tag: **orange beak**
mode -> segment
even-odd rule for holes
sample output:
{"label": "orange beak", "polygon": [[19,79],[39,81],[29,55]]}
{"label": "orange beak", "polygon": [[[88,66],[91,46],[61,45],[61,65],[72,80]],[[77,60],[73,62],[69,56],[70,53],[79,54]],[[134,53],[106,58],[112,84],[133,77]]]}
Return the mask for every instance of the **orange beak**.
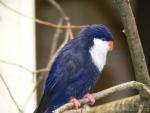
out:
{"label": "orange beak", "polygon": [[113,41],[109,41],[108,44],[111,51],[114,47],[114,42]]}

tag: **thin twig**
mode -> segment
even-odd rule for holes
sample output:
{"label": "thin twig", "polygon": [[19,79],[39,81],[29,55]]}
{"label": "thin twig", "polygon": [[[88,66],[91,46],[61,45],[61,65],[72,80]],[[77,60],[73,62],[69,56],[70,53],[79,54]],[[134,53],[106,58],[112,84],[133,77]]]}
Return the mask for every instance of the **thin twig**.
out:
{"label": "thin twig", "polygon": [[54,55],[51,59],[48,64],[48,67],[51,68],[51,66],[55,59],[59,53],[59,52],[64,46],[68,41],[69,39],[69,30],[67,28],[65,38],[63,42],[57,50]]}
{"label": "thin twig", "polygon": [[48,72],[50,70],[46,68],[40,69],[35,70],[37,71],[33,71],[25,67],[20,64],[18,64],[14,62],[2,60],[0,60],[0,63],[3,63],[16,66],[23,69],[28,72],[33,73],[31,74],[35,74],[43,72]]}
{"label": "thin twig", "polygon": [[42,73],[44,72],[48,72],[50,70],[48,68],[44,68],[42,69],[38,69],[35,71],[31,73],[35,74]]}
{"label": "thin twig", "polygon": [[72,30],[69,31],[70,36],[70,40],[72,40],[74,37]]}
{"label": "thin twig", "polygon": [[[142,83],[134,81],[130,81],[130,82],[123,83],[121,84],[107,89],[99,92],[98,93],[94,93],[92,94],[95,99],[96,100],[100,99],[112,94],[113,93],[127,89],[128,89],[130,88],[140,90],[138,91],[145,90],[150,96],[150,90],[147,86]],[[53,113],[61,113],[65,111],[66,110],[72,109],[73,105],[73,103],[69,103],[65,104],[54,111]],[[89,103],[89,99],[85,98],[79,100],[81,104],[85,104]],[[145,87],[147,88],[144,88]]]}
{"label": "thin twig", "polygon": [[[59,37],[62,32],[61,28],[57,28],[52,39],[52,44],[50,54],[50,58],[51,58],[56,50],[59,39]],[[58,24],[59,26],[63,24],[63,18],[60,18],[58,22]]]}
{"label": "thin twig", "polygon": [[16,66],[25,70],[28,72],[33,73],[31,70],[21,65],[14,62],[2,60],[0,60],[0,63],[8,64]]}
{"label": "thin twig", "polygon": [[62,7],[54,0],[48,0],[58,11],[60,14],[63,19],[64,17],[65,22],[66,21],[70,18],[68,17],[67,17]]}
{"label": "thin twig", "polygon": [[71,23],[69,22],[67,22],[68,29],[69,31],[68,30],[69,34],[70,40],[74,38],[73,33],[71,27],[70,29]]}
{"label": "thin twig", "polygon": [[73,33],[71,29],[71,27],[70,18],[67,16],[66,16],[65,12],[61,6],[54,0],[48,0],[58,11],[62,18],[65,20],[69,30],[70,38],[71,39],[73,39]]}
{"label": "thin twig", "polygon": [[[0,4],[1,4],[6,8],[15,13],[23,17],[31,20],[36,22],[36,23],[51,27],[58,28],[66,29],[69,28],[65,25],[62,25],[60,26],[56,24],[50,22],[35,18],[31,17],[28,16],[10,7],[0,0]],[[80,26],[76,25],[71,25],[70,28],[73,29],[79,29],[84,27],[87,25],[78,25]]]}
{"label": "thin twig", "polygon": [[24,113],[23,112],[20,108],[12,94],[6,82],[0,72],[0,78],[4,84],[5,88],[6,88],[11,99],[17,108],[20,113]]}

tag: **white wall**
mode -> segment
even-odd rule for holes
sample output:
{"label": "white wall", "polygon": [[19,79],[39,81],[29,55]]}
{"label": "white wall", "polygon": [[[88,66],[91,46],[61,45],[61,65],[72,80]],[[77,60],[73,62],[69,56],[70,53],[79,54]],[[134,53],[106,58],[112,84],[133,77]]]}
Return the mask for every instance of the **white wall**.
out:
{"label": "white wall", "polygon": [[[33,21],[29,19],[27,19],[12,12],[11,11],[0,4],[0,60],[3,60],[17,63],[23,65],[23,66],[28,68],[33,71],[36,69],[35,45],[35,25]],[[7,83],[14,97],[21,108],[22,108],[25,101],[28,95],[36,81],[35,80],[36,77],[34,76],[29,72],[23,69],[13,65],[5,64],[0,62],[0,72],[3,76]],[[9,6],[28,16],[34,17],[35,13],[34,8],[34,0],[0,0],[4,2]],[[16,106],[15,106],[10,98],[8,93],[1,80],[0,81],[0,112],[3,113],[18,113]],[[25,111],[25,113],[32,113],[35,108],[36,104],[36,94],[34,94],[31,99]]]}

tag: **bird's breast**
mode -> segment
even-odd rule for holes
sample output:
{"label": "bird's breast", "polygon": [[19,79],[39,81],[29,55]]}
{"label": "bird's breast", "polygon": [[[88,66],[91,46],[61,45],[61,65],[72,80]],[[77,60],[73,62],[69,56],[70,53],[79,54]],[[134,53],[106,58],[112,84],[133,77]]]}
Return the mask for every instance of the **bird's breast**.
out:
{"label": "bird's breast", "polygon": [[98,68],[100,72],[102,71],[104,66],[106,63],[106,58],[108,50],[108,46],[106,42],[102,42],[102,41],[98,39],[94,39],[94,44],[90,49],[89,51],[91,56],[92,61],[97,68]]}

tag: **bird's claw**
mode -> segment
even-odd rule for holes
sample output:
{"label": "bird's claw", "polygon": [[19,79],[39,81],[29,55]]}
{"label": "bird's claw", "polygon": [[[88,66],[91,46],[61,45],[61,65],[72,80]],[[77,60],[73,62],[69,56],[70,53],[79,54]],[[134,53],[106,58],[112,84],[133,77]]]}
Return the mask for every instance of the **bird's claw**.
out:
{"label": "bird's claw", "polygon": [[93,97],[94,96],[88,93],[84,96],[84,97],[88,99],[89,99],[89,100],[92,106],[95,102],[95,98]]}
{"label": "bird's claw", "polygon": [[75,109],[78,109],[81,105],[81,103],[79,102],[80,101],[75,98],[73,96],[70,100],[74,105]]}

